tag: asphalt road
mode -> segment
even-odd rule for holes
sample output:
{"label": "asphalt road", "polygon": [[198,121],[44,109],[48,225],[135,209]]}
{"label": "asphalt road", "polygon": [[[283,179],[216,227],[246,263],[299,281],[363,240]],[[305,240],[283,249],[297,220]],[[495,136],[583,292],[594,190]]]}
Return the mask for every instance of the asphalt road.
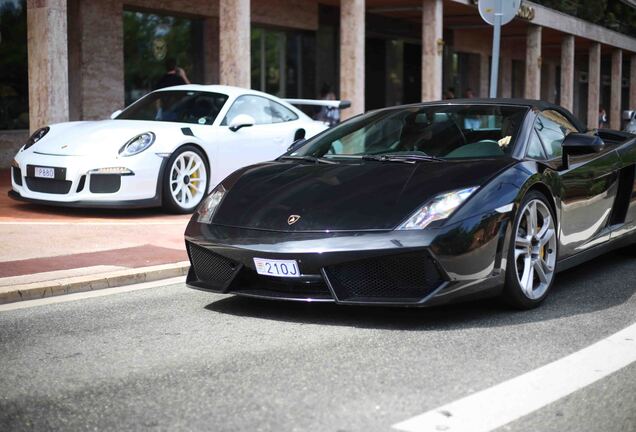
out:
{"label": "asphalt road", "polygon": [[[339,307],[333,305],[266,302],[205,293],[188,289],[181,284],[0,313],[0,430],[197,430],[226,431],[387,431],[396,423],[517,376],[582,349],[636,322],[636,257],[614,253],[560,275],[551,296],[540,309],[517,313],[490,301],[419,310]],[[619,371],[507,425],[499,430],[522,431],[636,431],[636,362]]]}

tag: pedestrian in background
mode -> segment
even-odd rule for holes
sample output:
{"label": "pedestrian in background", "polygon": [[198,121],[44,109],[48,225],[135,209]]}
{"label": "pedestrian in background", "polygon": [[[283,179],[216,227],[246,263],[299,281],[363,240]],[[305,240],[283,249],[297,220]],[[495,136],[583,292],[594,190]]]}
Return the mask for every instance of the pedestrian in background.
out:
{"label": "pedestrian in background", "polygon": [[155,86],[155,90],[167,87],[175,86],[179,85],[190,84],[190,81],[187,76],[185,72],[182,68],[178,67],[176,60],[173,58],[168,58],[165,63],[166,72],[160,79]]}
{"label": "pedestrian in background", "polygon": [[603,106],[599,106],[598,123],[598,128],[608,128],[609,124],[606,111],[605,110]]}

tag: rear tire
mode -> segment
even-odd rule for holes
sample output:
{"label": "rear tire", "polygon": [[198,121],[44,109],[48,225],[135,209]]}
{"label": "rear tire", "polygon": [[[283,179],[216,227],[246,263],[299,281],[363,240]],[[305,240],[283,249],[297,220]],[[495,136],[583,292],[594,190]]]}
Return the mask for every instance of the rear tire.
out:
{"label": "rear tire", "polygon": [[520,205],[514,221],[508,254],[505,283],[503,297],[508,304],[519,309],[529,309],[537,307],[547,296],[553,284],[556,273],[556,265],[558,254],[558,246],[555,215],[545,195],[537,191],[531,191],[525,196]]}
{"label": "rear tire", "polygon": [[164,209],[172,213],[184,214],[193,212],[207,193],[209,182],[209,165],[203,152],[195,146],[187,145],[176,150],[169,159],[162,179],[162,204]]}

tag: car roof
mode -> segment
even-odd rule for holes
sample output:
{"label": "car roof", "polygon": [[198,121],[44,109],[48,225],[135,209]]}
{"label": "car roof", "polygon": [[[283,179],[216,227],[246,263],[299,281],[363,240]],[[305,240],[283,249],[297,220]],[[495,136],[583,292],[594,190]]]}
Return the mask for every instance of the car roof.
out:
{"label": "car roof", "polygon": [[223,85],[211,85],[189,84],[181,85],[162,88],[154,91],[172,91],[176,90],[183,91],[198,91],[222,93],[231,96],[237,96],[246,94],[250,94],[279,99],[277,96],[272,95],[255,90],[239,87]]}

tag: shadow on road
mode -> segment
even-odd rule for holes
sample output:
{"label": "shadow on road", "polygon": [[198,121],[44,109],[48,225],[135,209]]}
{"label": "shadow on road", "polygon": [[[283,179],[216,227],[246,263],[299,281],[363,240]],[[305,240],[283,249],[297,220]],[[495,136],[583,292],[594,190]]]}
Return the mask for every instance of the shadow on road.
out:
{"label": "shadow on road", "polygon": [[606,255],[570,270],[559,273],[550,295],[539,308],[528,311],[512,310],[494,299],[477,301],[427,308],[414,308],[339,306],[334,304],[287,302],[252,299],[235,296],[216,301],[205,306],[207,310],[230,315],[299,323],[401,330],[443,329],[504,326],[556,319],[602,310],[623,304],[633,296],[636,290],[636,257],[621,251]]}

